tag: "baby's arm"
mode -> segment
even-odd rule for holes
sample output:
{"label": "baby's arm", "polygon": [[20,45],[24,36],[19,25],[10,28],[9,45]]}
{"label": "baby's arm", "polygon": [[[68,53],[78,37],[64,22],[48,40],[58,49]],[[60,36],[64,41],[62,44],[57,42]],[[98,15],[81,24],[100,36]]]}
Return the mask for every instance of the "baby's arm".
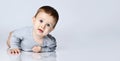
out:
{"label": "baby's arm", "polygon": [[43,52],[51,52],[55,51],[56,47],[56,44],[52,44],[49,46],[43,46],[45,47],[38,46],[34,46],[32,49],[32,51],[36,53]]}
{"label": "baby's arm", "polygon": [[42,46],[41,48],[41,52],[51,52],[55,51],[57,44],[56,43],[56,39],[53,37],[50,38],[52,39],[48,41],[46,46]]}
{"label": "baby's arm", "polygon": [[56,47],[56,42],[55,38],[53,38],[47,42],[46,46],[34,46],[32,49],[32,51],[36,53],[43,52],[51,52],[55,51]]}
{"label": "baby's arm", "polygon": [[[16,46],[17,46],[18,42],[16,38],[13,36],[13,32],[10,32],[8,37],[7,44],[10,49],[7,51],[11,54],[19,54],[20,53],[20,49],[17,47],[12,47],[11,46],[11,42],[12,38],[14,40],[16,40],[16,42],[13,42],[12,40],[12,44],[16,44]],[[16,43],[17,41],[17,44]]]}
{"label": "baby's arm", "polygon": [[41,52],[54,52],[56,48],[56,44],[52,44],[49,46],[44,46],[41,48]]}

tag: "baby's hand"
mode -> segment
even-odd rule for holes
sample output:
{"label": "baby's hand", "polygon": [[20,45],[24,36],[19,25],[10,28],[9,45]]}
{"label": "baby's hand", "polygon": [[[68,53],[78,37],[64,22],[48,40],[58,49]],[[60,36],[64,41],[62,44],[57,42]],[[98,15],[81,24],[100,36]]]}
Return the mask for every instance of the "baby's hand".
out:
{"label": "baby's hand", "polygon": [[17,48],[13,48],[15,49],[10,49],[9,52],[11,54],[19,54],[20,52],[21,51]]}
{"label": "baby's hand", "polygon": [[33,52],[38,53],[41,51],[41,47],[39,46],[34,46],[32,49]]}

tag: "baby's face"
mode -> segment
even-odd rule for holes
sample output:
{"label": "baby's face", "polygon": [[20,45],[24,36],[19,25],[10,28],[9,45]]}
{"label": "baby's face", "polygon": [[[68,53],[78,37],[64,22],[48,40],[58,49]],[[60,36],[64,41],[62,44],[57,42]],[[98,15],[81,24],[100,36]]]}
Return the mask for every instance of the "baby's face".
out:
{"label": "baby's face", "polygon": [[51,32],[54,28],[53,28],[55,24],[55,21],[53,17],[43,11],[41,13],[40,11],[36,17],[33,17],[33,20],[32,18],[34,27],[33,31],[38,35],[42,37],[46,36],[47,34]]}

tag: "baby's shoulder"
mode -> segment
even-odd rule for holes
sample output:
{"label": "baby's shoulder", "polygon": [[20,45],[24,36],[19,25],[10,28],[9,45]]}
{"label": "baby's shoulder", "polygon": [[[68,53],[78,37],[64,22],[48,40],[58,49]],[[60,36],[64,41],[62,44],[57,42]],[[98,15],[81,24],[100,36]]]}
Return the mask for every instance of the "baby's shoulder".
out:
{"label": "baby's shoulder", "polygon": [[51,35],[49,33],[45,39],[45,43],[46,41],[47,45],[51,46],[49,45],[55,45],[56,44],[56,40],[55,37],[54,37]]}
{"label": "baby's shoulder", "polygon": [[55,37],[50,34],[48,34],[47,37],[48,40],[52,42],[56,42],[56,41]]}
{"label": "baby's shoulder", "polygon": [[47,37],[53,40],[55,40],[55,37],[50,34],[46,35],[49,36]]}

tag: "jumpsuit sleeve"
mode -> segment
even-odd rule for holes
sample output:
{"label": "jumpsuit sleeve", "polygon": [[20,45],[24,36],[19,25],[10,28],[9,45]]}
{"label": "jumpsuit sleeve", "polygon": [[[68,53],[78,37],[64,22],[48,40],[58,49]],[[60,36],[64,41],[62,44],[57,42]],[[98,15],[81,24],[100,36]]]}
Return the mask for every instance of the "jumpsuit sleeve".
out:
{"label": "jumpsuit sleeve", "polygon": [[56,39],[53,37],[50,38],[51,41],[48,41],[46,46],[43,46],[41,52],[54,52],[56,49],[56,45],[57,47],[56,43]]}
{"label": "jumpsuit sleeve", "polygon": [[17,48],[21,49],[20,44],[20,43],[22,39],[22,37],[21,37],[19,32],[15,31],[13,31],[10,39],[10,47],[11,45],[10,49]]}

